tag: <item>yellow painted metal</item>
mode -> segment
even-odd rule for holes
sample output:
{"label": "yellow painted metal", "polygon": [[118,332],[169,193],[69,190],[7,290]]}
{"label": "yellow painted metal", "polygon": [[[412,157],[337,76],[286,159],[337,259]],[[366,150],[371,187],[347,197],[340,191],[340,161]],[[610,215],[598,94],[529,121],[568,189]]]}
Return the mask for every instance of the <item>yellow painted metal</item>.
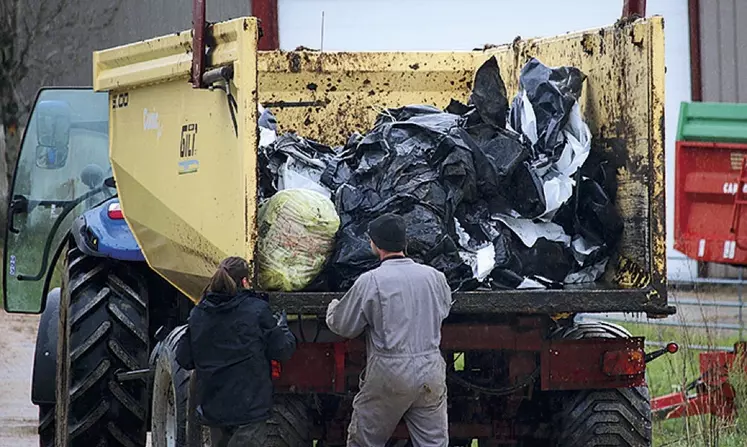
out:
{"label": "yellow painted metal", "polygon": [[233,64],[235,72],[232,90],[238,101],[238,138],[235,132],[225,92],[220,90],[194,90],[188,83],[191,57],[189,32],[94,53],[94,89],[110,91],[110,157],[124,214],[151,267],[190,297],[196,300],[220,259],[234,254],[253,259],[257,186],[256,147],[257,143],[256,66],[257,23],[255,19],[247,18],[216,24],[213,29],[219,43],[212,54],[213,66]]}
{"label": "yellow painted metal", "polygon": [[[664,73],[663,19],[656,17],[631,23],[546,39],[520,40],[508,45],[475,52],[400,52],[374,53],[255,52],[256,22],[252,19],[239,19],[214,25],[213,30],[217,44],[211,51],[212,66],[233,64],[237,72],[233,85],[238,102],[239,137],[234,136],[224,92],[191,89],[188,84],[191,38],[186,32],[100,52],[94,54],[94,88],[108,91],[115,105],[127,94],[128,106],[111,110],[111,158],[125,215],[145,253],[149,264],[194,299],[220,258],[233,253],[253,259],[256,203],[256,103],[258,99],[276,115],[281,131],[291,130],[331,145],[342,145],[351,133],[369,130],[377,114],[387,108],[419,103],[445,107],[452,98],[467,101],[476,68],[491,55],[497,57],[510,97],[517,93],[519,72],[529,57],[536,57],[549,66],[574,65],[588,75],[580,105],[594,137],[594,147],[617,164],[617,207],[626,224],[619,253],[624,266],[638,265],[656,280],[665,276],[663,123]],[[178,164],[183,125],[198,124],[194,160],[200,161],[196,172],[179,174]],[[187,164],[182,171],[191,171],[196,166]],[[614,279],[615,265],[608,279]]]}
{"label": "yellow painted metal", "polygon": [[[663,137],[664,101],[664,51],[663,20],[660,16],[630,23],[543,39],[523,40],[483,51],[453,52],[322,53],[318,52],[259,52],[259,99],[264,104],[270,104],[282,131],[292,130],[330,145],[342,145],[353,131],[363,132],[370,128],[377,114],[387,108],[419,103],[445,107],[452,98],[466,102],[470,92],[475,69],[489,57],[496,55],[510,98],[517,92],[520,70],[531,56],[550,66],[571,65],[580,68],[587,76],[580,104],[593,135],[595,150],[601,150],[617,163],[617,205],[625,224],[619,259],[635,263],[660,280],[665,278],[664,142]],[[617,265],[611,265],[608,280],[614,281]],[[282,107],[283,103],[304,103],[305,107]]]}

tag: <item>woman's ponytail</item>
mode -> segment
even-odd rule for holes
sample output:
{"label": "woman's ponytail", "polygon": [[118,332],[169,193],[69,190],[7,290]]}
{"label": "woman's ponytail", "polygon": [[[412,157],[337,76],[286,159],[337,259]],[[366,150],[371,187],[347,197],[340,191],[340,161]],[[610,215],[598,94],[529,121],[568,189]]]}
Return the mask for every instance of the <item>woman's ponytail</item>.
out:
{"label": "woman's ponytail", "polygon": [[249,270],[247,261],[239,257],[230,257],[223,260],[220,264],[217,270],[213,275],[203,292],[203,295],[210,293],[233,295],[237,294],[242,285],[243,279],[248,278]]}

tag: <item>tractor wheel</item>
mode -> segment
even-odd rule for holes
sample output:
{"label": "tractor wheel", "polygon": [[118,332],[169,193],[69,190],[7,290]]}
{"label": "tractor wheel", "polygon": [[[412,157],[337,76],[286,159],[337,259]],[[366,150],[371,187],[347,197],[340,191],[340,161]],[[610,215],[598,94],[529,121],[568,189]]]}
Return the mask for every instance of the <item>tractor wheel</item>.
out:
{"label": "tractor wheel", "polygon": [[152,425],[151,434],[153,447],[183,447],[196,444],[188,442],[187,430],[188,422],[188,404],[190,377],[190,373],[181,367],[176,360],[176,348],[181,338],[186,332],[187,326],[183,325],[174,329],[159,346],[156,353],[156,362],[153,386],[152,411]]}
{"label": "tractor wheel", "polygon": [[[86,256],[74,246],[68,252],[61,307],[60,336],[63,355],[57,358],[58,385],[69,388],[58,394],[55,419],[67,416],[68,424],[67,438],[71,447],[107,446],[112,447],[140,447],[146,445],[148,390],[144,379],[117,382],[116,373],[147,368],[149,350],[147,285],[136,265],[109,259]],[[64,438],[64,433],[59,426],[56,433]]]}
{"label": "tractor wheel", "polygon": [[38,406],[39,408],[39,422],[38,426],[39,442],[40,447],[55,447],[55,404],[42,404]]}
{"label": "tractor wheel", "polygon": [[[618,447],[647,446],[652,445],[652,418],[648,388],[644,386],[633,388],[586,390],[558,393],[562,408],[554,417],[558,447],[614,446]],[[597,323],[584,323],[561,329],[553,334],[553,338],[576,339],[613,338],[630,338],[629,332],[620,326],[603,322]]]}

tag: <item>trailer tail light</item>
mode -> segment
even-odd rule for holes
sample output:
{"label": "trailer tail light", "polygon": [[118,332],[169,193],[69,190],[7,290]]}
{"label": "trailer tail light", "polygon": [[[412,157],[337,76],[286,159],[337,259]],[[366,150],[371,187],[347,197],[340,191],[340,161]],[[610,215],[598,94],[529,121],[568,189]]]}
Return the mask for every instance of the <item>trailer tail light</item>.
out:
{"label": "trailer tail light", "polygon": [[604,353],[602,371],[609,376],[626,376],[642,374],[645,370],[645,355],[643,351],[639,349],[626,349],[622,350],[610,351]]}
{"label": "trailer tail light", "polygon": [[108,217],[113,220],[120,220],[124,218],[122,210],[119,202],[116,202],[109,205],[107,213]]}
{"label": "trailer tail light", "polygon": [[281,364],[277,361],[272,359],[271,364],[271,376],[273,380],[277,380],[280,379],[281,373],[281,369],[282,371]]}

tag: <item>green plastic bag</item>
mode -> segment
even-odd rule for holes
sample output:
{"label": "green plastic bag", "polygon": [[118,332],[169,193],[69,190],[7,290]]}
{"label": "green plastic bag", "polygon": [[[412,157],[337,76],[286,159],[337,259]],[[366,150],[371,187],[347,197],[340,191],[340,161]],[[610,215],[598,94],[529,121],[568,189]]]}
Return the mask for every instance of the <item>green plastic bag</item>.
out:
{"label": "green plastic bag", "polygon": [[340,219],[331,200],[317,192],[304,189],[281,190],[260,207],[258,214],[258,243],[257,252],[258,282],[261,290],[299,291],[303,289],[312,282],[321,271],[334,248],[335,236],[340,224]]}

